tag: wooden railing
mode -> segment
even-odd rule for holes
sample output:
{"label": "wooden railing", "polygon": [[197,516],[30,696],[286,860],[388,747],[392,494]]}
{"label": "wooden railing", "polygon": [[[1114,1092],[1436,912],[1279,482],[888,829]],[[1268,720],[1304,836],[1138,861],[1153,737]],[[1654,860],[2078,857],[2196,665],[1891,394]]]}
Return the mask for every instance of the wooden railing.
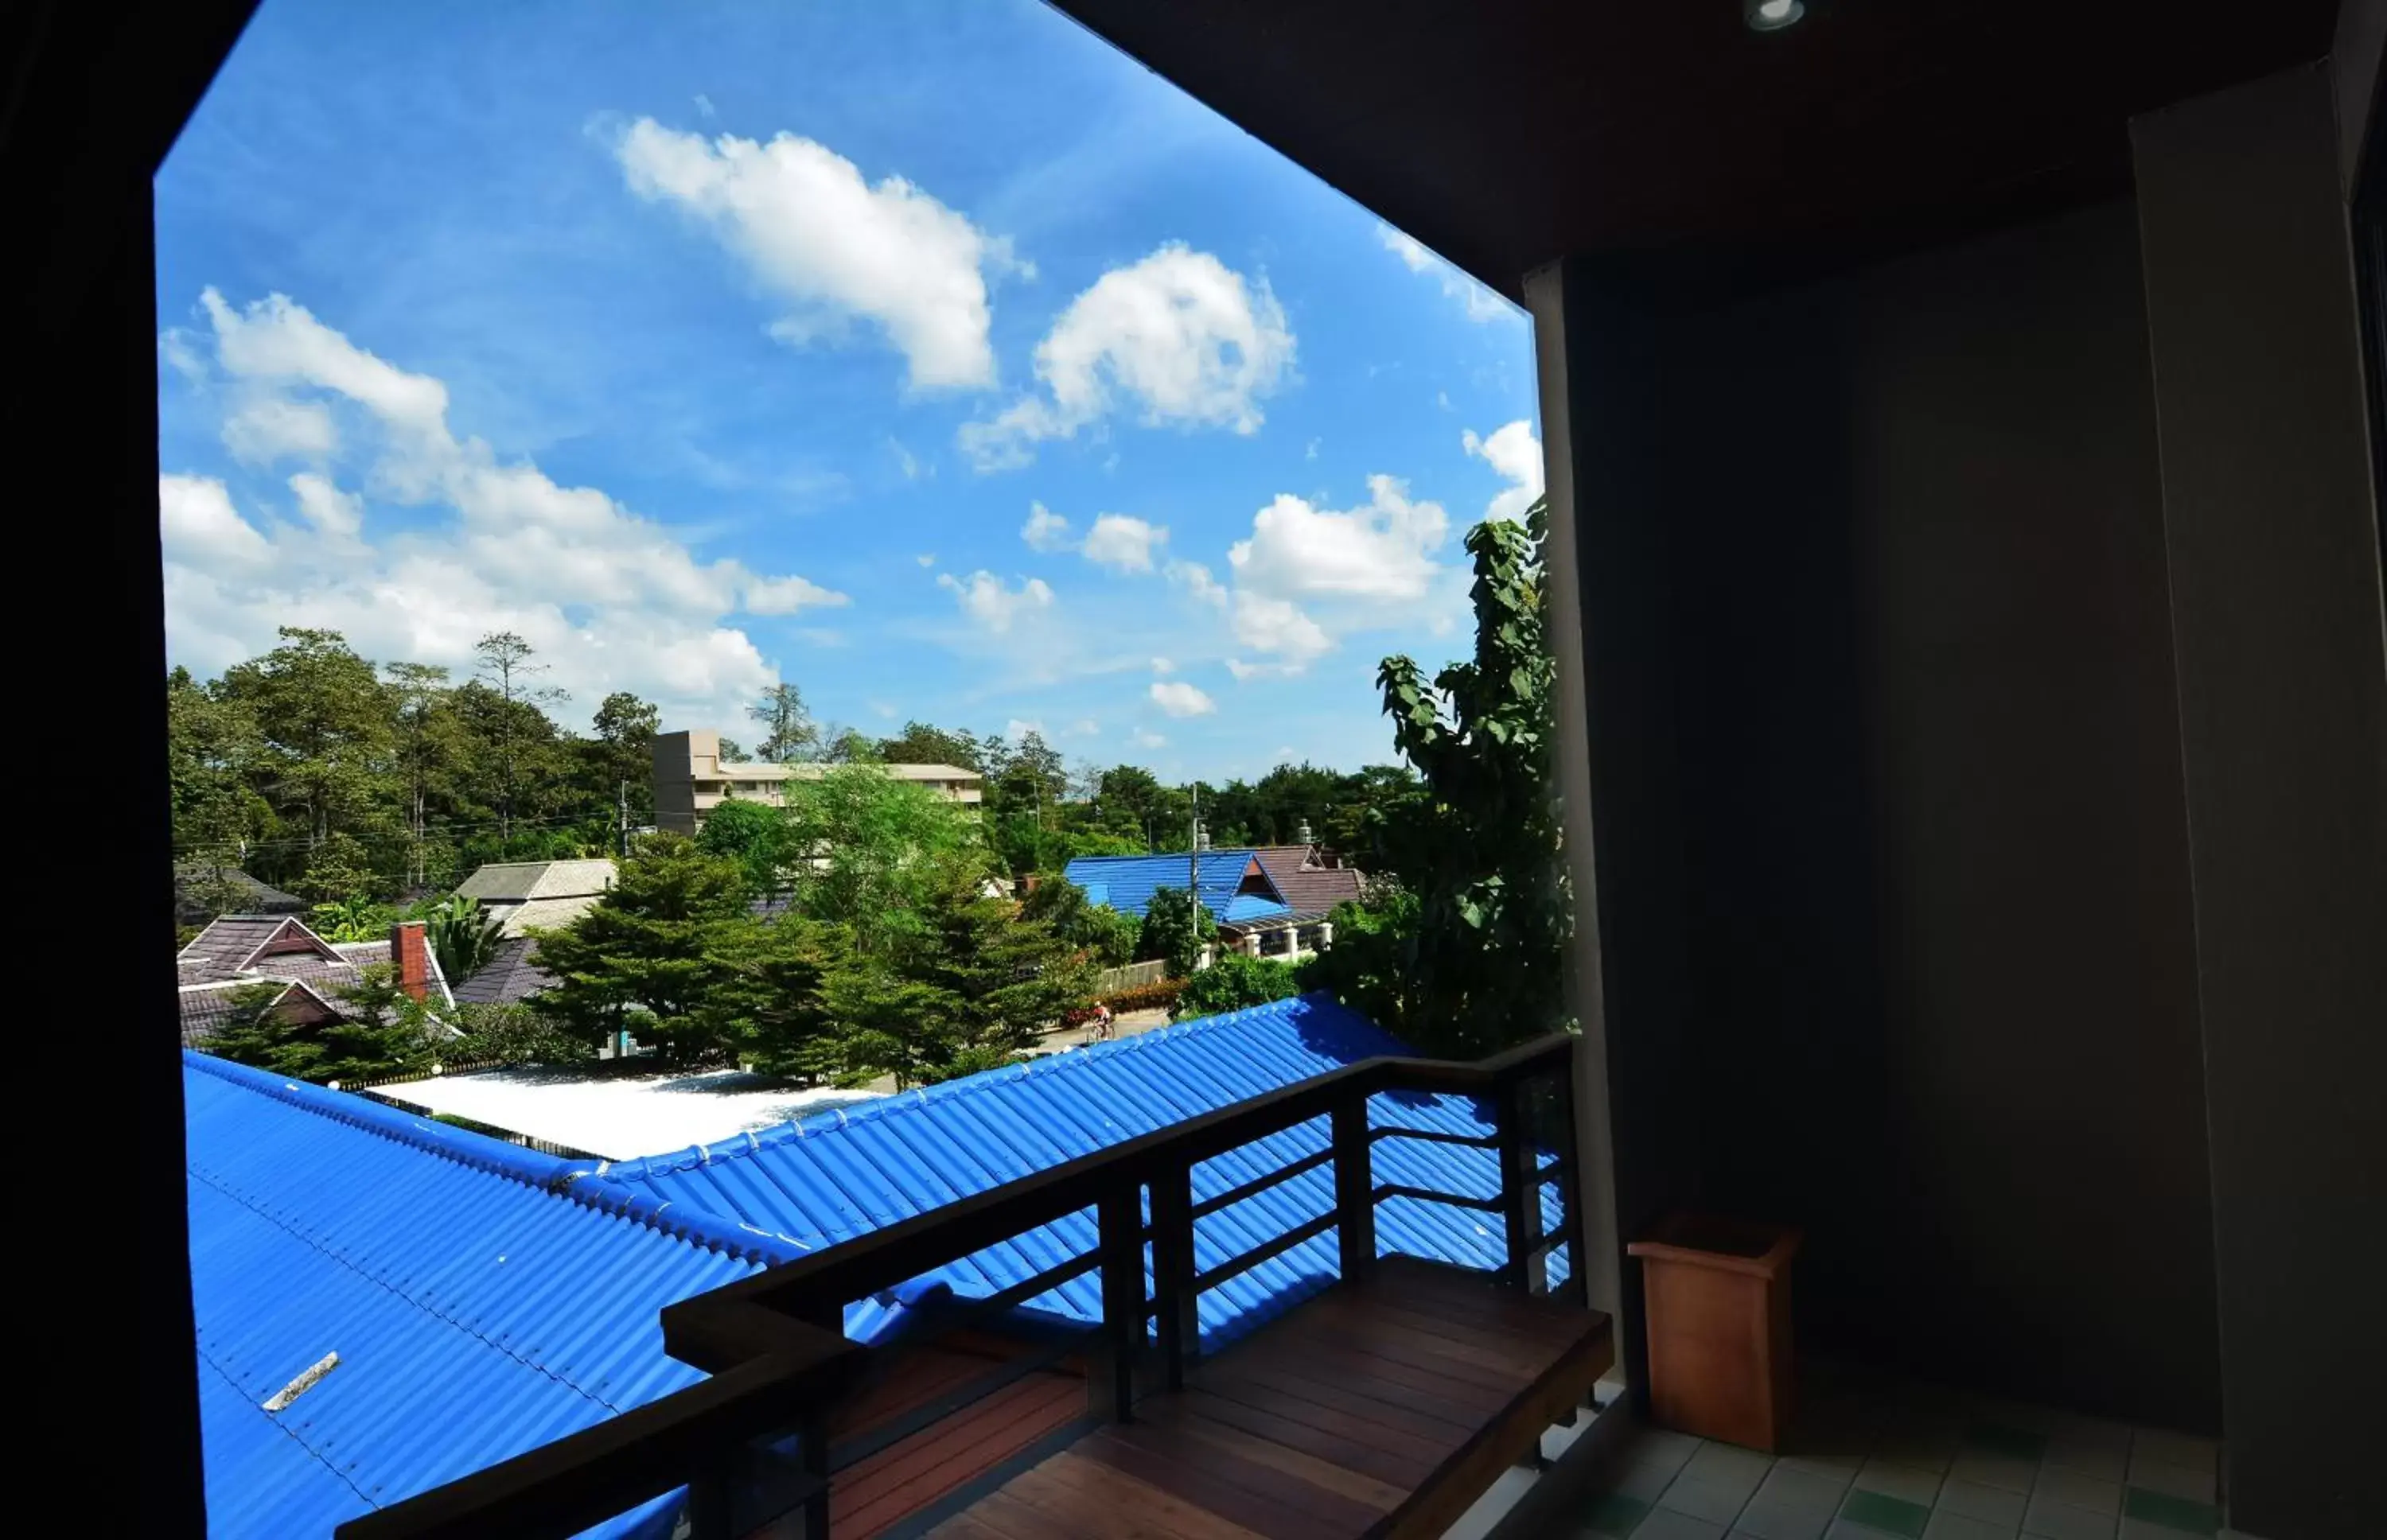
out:
{"label": "wooden railing", "polygon": [[[685,1485],[694,1540],[727,1540],[801,1512],[806,1537],[827,1534],[829,1481],[839,1471],[1024,1376],[1080,1357],[1088,1366],[1088,1420],[1131,1420],[1139,1368],[1164,1388],[1179,1388],[1198,1351],[1198,1296],[1332,1229],[1343,1281],[1362,1286],[1377,1257],[1376,1205],[1394,1196],[1497,1212],[1506,1240],[1503,1281],[1540,1294],[1552,1252],[1572,1243],[1569,1291],[1579,1293],[1584,1273],[1572,1085],[1574,1038],[1560,1032],[1475,1064],[1392,1057],[1370,1059],[1174,1125],[973,1195],[666,1308],[661,1316],[669,1354],[711,1373],[706,1382],[339,1527],[340,1540],[410,1540],[419,1536],[566,1536]],[[1069,1281],[1100,1273],[1100,1321],[1056,1336],[927,1406],[839,1443],[829,1437],[831,1414],[857,1390],[932,1335],[979,1328]],[[1013,1238],[1091,1208],[1098,1235],[1094,1248],[990,1296],[957,1302],[891,1343],[865,1347],[842,1336],[843,1310]],[[1332,1162],[1332,1206],[1242,1255],[1196,1271],[1195,1221]],[[1374,1181],[1371,1150],[1383,1138],[1419,1139],[1490,1149],[1498,1156],[1498,1194],[1488,1199]],[[1198,1164],[1322,1117],[1330,1123],[1328,1146],[1196,1204],[1191,1176]],[[1496,1132],[1480,1137],[1370,1121],[1370,1099],[1386,1092],[1456,1093],[1488,1102]],[[1561,1223],[1543,1231],[1541,1193],[1552,1181],[1560,1185]],[[1146,1296],[1143,1249],[1152,1245],[1154,1291]],[[1534,1086],[1553,1080],[1557,1095],[1536,1105]]]}

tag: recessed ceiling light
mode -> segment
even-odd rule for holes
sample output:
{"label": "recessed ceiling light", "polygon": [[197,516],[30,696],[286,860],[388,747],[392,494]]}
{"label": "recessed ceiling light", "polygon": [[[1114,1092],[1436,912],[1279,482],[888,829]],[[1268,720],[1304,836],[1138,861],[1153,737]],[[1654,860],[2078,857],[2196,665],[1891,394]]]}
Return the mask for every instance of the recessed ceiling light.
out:
{"label": "recessed ceiling light", "polygon": [[1745,0],[1745,15],[1748,25],[1754,31],[1768,32],[1787,28],[1800,20],[1805,13],[1804,0]]}

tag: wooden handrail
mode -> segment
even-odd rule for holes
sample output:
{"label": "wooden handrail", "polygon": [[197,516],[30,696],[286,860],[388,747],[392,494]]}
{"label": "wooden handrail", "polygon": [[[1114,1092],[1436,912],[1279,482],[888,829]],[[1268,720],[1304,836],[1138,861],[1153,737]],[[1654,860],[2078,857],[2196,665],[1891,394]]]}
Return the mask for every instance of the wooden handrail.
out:
{"label": "wooden handrail", "polygon": [[[1356,1281],[1372,1265],[1375,1188],[1368,1174],[1367,1099],[1389,1092],[1491,1095],[1497,1102],[1507,1193],[1523,1141],[1518,1087],[1571,1065],[1574,1037],[1559,1032],[1474,1064],[1392,1056],[1369,1059],[1136,1138],[914,1217],[663,1309],[666,1351],[714,1376],[702,1383],[339,1527],[338,1540],[415,1540],[422,1536],[567,1535],[687,1484],[701,1532],[725,1525],[737,1454],[757,1440],[801,1429],[804,1465],[822,1478],[805,1504],[808,1532],[826,1526],[827,1413],[853,1385],[874,1350],[846,1340],[839,1330],[844,1306],[1073,1212],[1098,1209],[1105,1342],[1090,1389],[1105,1416],[1130,1416],[1132,1360],[1156,1305],[1168,1383],[1178,1384],[1196,1331],[1188,1174],[1196,1164],[1305,1121],[1332,1116],[1336,1205],[1301,1228],[1301,1239],[1339,1225],[1343,1271]],[[1525,1279],[1521,1236],[1536,1273],[1551,1244],[1512,1203],[1510,1276]],[[1154,1189],[1152,1234],[1159,1265],[1160,1299],[1147,1302],[1143,1292],[1141,1187]],[[1248,1255],[1206,1275],[1214,1280],[1267,1259]],[[1579,1224],[1570,1180],[1563,1236]],[[1279,1241],[1257,1249],[1269,1256],[1292,1243]]]}
{"label": "wooden handrail", "polygon": [[1172,1125],[936,1208],[665,1308],[662,1316],[667,1351],[685,1361],[718,1373],[744,1357],[718,1331],[700,1329],[701,1318],[732,1301],[751,1302],[789,1316],[807,1318],[888,1289],[1039,1226],[1095,1205],[1108,1187],[1148,1181],[1157,1169],[1197,1163],[1332,1110],[1335,1105],[1394,1090],[1463,1094],[1500,1092],[1571,1061],[1575,1038],[1558,1032],[1475,1064],[1395,1056],[1374,1057]]}

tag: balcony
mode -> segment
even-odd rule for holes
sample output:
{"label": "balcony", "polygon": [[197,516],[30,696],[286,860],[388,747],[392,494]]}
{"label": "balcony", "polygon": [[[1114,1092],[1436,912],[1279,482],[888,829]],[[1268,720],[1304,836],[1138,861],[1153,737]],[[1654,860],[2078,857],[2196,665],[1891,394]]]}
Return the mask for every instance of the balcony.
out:
{"label": "balcony", "polygon": [[[566,1536],[684,1488],[691,1536],[1142,1534],[1159,1512],[1176,1534],[1439,1534],[1509,1466],[1531,1459],[1547,1425],[1571,1420],[1613,1357],[1609,1319],[1584,1305],[1572,1098],[1574,1038],[1560,1033],[1475,1065],[1372,1058],[1199,1117],[979,1193],[664,1310],[668,1351],[713,1378],[676,1395],[341,1527],[343,1540],[441,1535]],[[1379,1251],[1375,1210],[1389,1198],[1454,1205],[1495,1217],[1507,1259],[1490,1273]],[[1199,1298],[1332,1231],[1339,1266],[1236,1340],[1203,1339]],[[1080,1214],[1092,1217],[1093,1246],[983,1298],[919,1284],[924,1275]],[[1332,1205],[1197,1271],[1199,1222],[1318,1168],[1332,1168]],[[1373,1148],[1386,1138],[1467,1144],[1496,1156],[1500,1179],[1491,1197],[1432,1191],[1376,1180]],[[1197,1202],[1193,1172],[1203,1163],[1306,1125],[1324,1129],[1318,1149]],[[1399,1107],[1417,1093],[1475,1097],[1496,1132],[1479,1137],[1404,1126]],[[1065,1283],[1098,1280],[1098,1319],[1067,1319],[1035,1306]],[[843,1334],[846,1306],[869,1298],[889,1306],[897,1325],[861,1343]],[[1558,1223],[1545,1224],[1545,1191],[1556,1187]]]}

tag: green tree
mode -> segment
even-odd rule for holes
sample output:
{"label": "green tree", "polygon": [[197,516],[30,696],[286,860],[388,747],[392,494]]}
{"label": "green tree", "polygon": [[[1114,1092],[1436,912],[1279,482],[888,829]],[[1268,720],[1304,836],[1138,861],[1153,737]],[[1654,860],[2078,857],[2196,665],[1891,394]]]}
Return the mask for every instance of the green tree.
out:
{"label": "green tree", "polygon": [[1172,1020],[1180,1021],[1244,1009],[1287,998],[1300,992],[1294,967],[1278,960],[1229,952],[1187,979],[1171,1010]]}
{"label": "green tree", "polygon": [[452,1062],[505,1065],[561,1065],[592,1060],[595,1048],[587,1039],[560,1025],[532,1001],[498,1004],[468,1004],[456,1006],[454,1023],[463,1035],[441,1046],[443,1056]]}
{"label": "green tree", "polygon": [[979,741],[967,730],[950,732],[916,720],[907,722],[900,735],[878,741],[876,758],[884,764],[947,764],[976,771],[984,770]]}
{"label": "green tree", "polygon": [[[549,666],[536,661],[536,649],[519,634],[508,631],[486,634],[474,644],[477,677],[498,694],[505,709],[486,713],[485,731],[494,747],[499,776],[500,839],[511,842],[524,742],[553,738],[553,729],[540,708],[570,698],[560,688],[537,687],[536,680]],[[547,729],[542,734],[530,726],[531,716]]]}
{"label": "green tree", "polygon": [[786,763],[811,759],[820,744],[820,730],[804,703],[799,687],[782,681],[766,688],[758,701],[748,708],[748,715],[765,730],[756,751],[764,762]]}
{"label": "green tree", "polygon": [[1572,908],[1560,852],[1560,813],[1554,779],[1553,663],[1545,639],[1541,558],[1547,509],[1537,502],[1524,524],[1487,520],[1466,536],[1474,567],[1475,650],[1473,659],[1446,667],[1430,682],[1406,656],[1385,659],[1378,676],[1398,750],[1422,776],[1423,793],[1405,814],[1394,873],[1415,899],[1405,923],[1337,933],[1333,953],[1342,966],[1399,983],[1398,993],[1375,1006],[1383,1024],[1422,1050],[1470,1058],[1557,1028],[1565,1021],[1561,985]]}
{"label": "green tree", "polygon": [[451,894],[429,909],[424,917],[426,942],[451,987],[470,978],[491,961],[503,939],[502,921],[482,911],[476,899],[461,894]]}
{"label": "green tree", "polygon": [[625,690],[607,694],[591,719],[596,737],[589,751],[596,779],[593,789],[600,802],[609,802],[620,797],[625,787],[632,823],[649,822],[652,816],[652,745],[660,731],[661,708]]}
{"label": "green tree", "polygon": [[339,901],[313,904],[309,928],[328,940],[335,942],[360,942],[385,938],[398,913],[395,906],[375,902],[359,893]]}
{"label": "green tree", "polygon": [[794,850],[811,853],[790,868],[795,908],[811,918],[845,928],[862,952],[883,952],[895,937],[916,928],[933,894],[954,882],[975,889],[986,871],[979,827],[968,810],[916,783],[897,780],[873,765],[831,767],[818,780],[789,782],[787,815]]}
{"label": "green tree", "polygon": [[568,927],[536,933],[540,965],[557,979],[544,994],[546,1008],[561,1025],[593,1044],[615,1030],[630,1030],[671,1063],[688,1066],[715,1059],[730,1045],[720,1039],[718,1018],[707,1012],[710,993],[723,978],[722,955],[750,925],[745,874],[736,861],[701,852],[682,836],[656,835],[639,841],[620,866],[615,885]]}
{"label": "green tree", "polygon": [[1039,827],[1050,827],[1049,819],[1067,792],[1068,779],[1063,756],[1032,729],[1022,734],[1016,743],[992,736],[979,742],[986,814],[996,821],[1021,813],[1032,816]]}
{"label": "green tree", "polygon": [[802,851],[788,811],[757,801],[724,801],[708,814],[704,826],[695,838],[698,850],[739,862],[754,896],[773,897],[789,887],[789,874]]}
{"label": "green tree", "polygon": [[373,872],[371,853],[360,839],[345,832],[334,832],[314,845],[309,852],[305,868],[294,885],[299,896],[339,909],[344,918],[360,907],[370,909],[373,895],[389,885]]}
{"label": "green tree", "polygon": [[1123,965],[1133,959],[1142,927],[1133,916],[1123,915],[1106,905],[1090,904],[1084,890],[1060,875],[1043,877],[1029,891],[1021,905],[1021,918],[1043,922],[1101,968]]}
{"label": "green tree", "polygon": [[407,831],[406,887],[418,890],[427,883],[430,858],[429,813],[436,795],[452,791],[456,775],[472,762],[470,739],[453,707],[447,668],[414,663],[395,663],[384,665],[393,711],[397,772],[404,797],[403,815]]}
{"label": "green tree", "polygon": [[296,1079],[309,1079],[322,1054],[319,1044],[304,1035],[278,1003],[290,987],[283,983],[261,982],[228,991],[228,1015],[205,1041],[205,1051],[211,1054]]}
{"label": "green tree", "polygon": [[1216,920],[1206,908],[1197,905],[1189,890],[1163,887],[1154,890],[1142,922],[1137,953],[1141,959],[1165,959],[1168,977],[1185,978],[1197,971],[1202,951],[1216,940]]}
{"label": "green tree", "polygon": [[835,928],[819,926],[798,915],[786,915],[770,924],[749,924],[726,932],[714,944],[717,978],[701,1009],[709,1032],[763,1072],[816,1083],[849,1072],[845,1029],[829,1009],[829,971],[851,951],[848,941]]}
{"label": "green tree", "polygon": [[918,926],[882,954],[854,953],[829,983],[830,1006],[850,1031],[845,1047],[848,1063],[858,1072],[892,1074],[900,1086],[931,1082],[1004,1063],[1066,1014],[1090,1004],[1092,970],[1078,949],[1043,921],[1020,918],[1010,901],[979,897],[974,881],[947,879],[929,894]]}
{"label": "green tree", "polygon": [[280,644],[266,654],[226,670],[218,697],[245,710],[261,739],[255,785],[294,829],[297,843],[309,852],[336,832],[358,832],[379,816],[386,818],[388,776],[394,737],[388,697],[370,663],[353,651],[335,630],[282,626]]}
{"label": "green tree", "polygon": [[173,841],[177,852],[204,862],[218,871],[239,867],[251,842],[264,836],[272,825],[272,806],[250,785],[265,751],[264,740],[247,703],[205,688],[183,667],[170,673],[167,696],[169,789]]}

